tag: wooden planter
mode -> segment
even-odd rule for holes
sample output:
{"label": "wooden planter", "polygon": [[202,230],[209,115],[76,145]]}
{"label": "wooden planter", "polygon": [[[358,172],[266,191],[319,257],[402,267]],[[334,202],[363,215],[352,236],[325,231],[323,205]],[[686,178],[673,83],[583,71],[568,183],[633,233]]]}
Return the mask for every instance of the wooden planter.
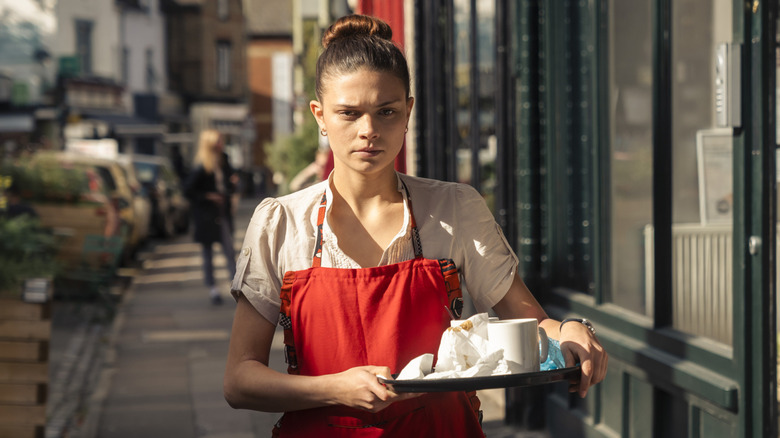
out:
{"label": "wooden planter", "polygon": [[0,297],[0,438],[36,438],[44,436],[46,423],[46,402],[48,387],[48,364],[49,342],[51,330],[51,302],[41,303],[26,303],[18,299]]}

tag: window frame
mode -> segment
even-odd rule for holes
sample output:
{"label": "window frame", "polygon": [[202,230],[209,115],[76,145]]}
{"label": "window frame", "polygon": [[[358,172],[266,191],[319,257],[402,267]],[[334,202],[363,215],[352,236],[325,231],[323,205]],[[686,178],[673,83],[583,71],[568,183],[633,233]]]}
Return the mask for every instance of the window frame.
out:
{"label": "window frame", "polygon": [[82,74],[87,75],[93,73],[93,62],[94,58],[93,53],[94,49],[93,38],[95,24],[93,20],[79,19],[75,19],[74,25],[75,35],[75,42],[76,56],[79,61],[79,67]]}
{"label": "window frame", "polygon": [[229,0],[217,0],[216,4],[217,10],[217,16],[220,20],[225,21],[230,18],[230,9]]}
{"label": "window frame", "polygon": [[217,89],[224,91],[230,90],[233,84],[232,77],[232,43],[228,40],[218,40],[216,43],[216,52],[215,63],[216,73],[215,82]]}

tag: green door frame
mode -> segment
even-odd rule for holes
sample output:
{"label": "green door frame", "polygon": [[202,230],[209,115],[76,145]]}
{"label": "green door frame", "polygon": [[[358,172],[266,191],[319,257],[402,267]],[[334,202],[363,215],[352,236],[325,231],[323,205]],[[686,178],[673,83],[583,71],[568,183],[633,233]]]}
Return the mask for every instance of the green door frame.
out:
{"label": "green door frame", "polygon": [[[740,125],[733,129],[734,226],[733,231],[733,348],[671,330],[671,277],[672,178],[667,170],[672,158],[671,120],[672,58],[672,0],[653,0],[653,156],[655,291],[653,317],[631,314],[607,301],[610,284],[609,161],[609,109],[607,0],[573,2],[522,0],[517,2],[497,1],[497,5],[507,5],[510,24],[507,89],[512,89],[512,128],[501,132],[514,143],[516,197],[513,247],[522,255],[520,271],[553,317],[581,315],[597,322],[600,338],[613,359],[607,381],[595,388],[584,403],[569,397],[565,390],[553,389],[547,401],[548,415],[562,436],[666,436],[667,431],[684,437],[723,436],[756,437],[777,435],[775,278],[777,203],[775,156],[775,41],[778,1],[733,0],[733,42],[741,48]],[[419,67],[431,103],[418,113],[427,136],[423,164],[429,176],[441,178],[455,173],[448,141],[453,121],[442,109],[452,102],[452,73],[445,62],[454,42],[447,32],[444,41],[437,35],[452,22],[451,2],[444,0],[423,1],[417,24],[425,24],[417,41],[428,62]],[[590,278],[560,273],[572,268],[566,256],[591,256]],[[589,238],[590,247],[566,243],[572,238]],[[562,224],[563,219],[577,225],[589,221],[590,229]],[[763,244],[749,246],[750,238]]]}
{"label": "green door frame", "polygon": [[776,63],[775,42],[778,1],[762,2],[745,2],[734,0],[734,40],[742,46],[741,90],[742,100],[742,129],[735,131],[734,152],[734,193],[742,195],[734,197],[734,291],[744,290],[744,294],[734,294],[734,361],[742,393],[739,399],[739,430],[746,436],[778,436],[776,384],[766,384],[776,381],[776,363],[777,353],[775,301],[776,225],[777,220],[775,112]]}
{"label": "green door frame", "polygon": [[[669,400],[687,407],[685,436],[700,437],[716,431],[717,436],[777,436],[777,402],[776,383],[775,247],[776,207],[775,158],[775,30],[777,3],[733,1],[734,44],[741,44],[741,117],[745,125],[734,129],[734,194],[734,231],[734,292],[733,312],[735,345],[733,349],[714,348],[710,343],[683,336],[671,329],[671,267],[672,181],[667,169],[672,160],[671,121],[671,20],[672,0],[655,0],[653,9],[654,39],[653,61],[654,169],[653,173],[655,242],[655,313],[649,325],[604,302],[600,291],[608,289],[609,208],[598,201],[592,212],[597,231],[592,255],[599,257],[594,269],[595,291],[572,290],[551,280],[546,301],[551,314],[560,317],[578,313],[603,324],[602,341],[613,357],[625,364],[620,382],[609,384],[618,391],[620,403],[599,391],[584,405],[556,394],[558,402],[549,403],[562,423],[579,421],[589,436],[603,436],[598,427],[605,411],[616,409],[623,411],[617,431],[625,436],[659,436],[681,425],[662,417],[674,414],[668,404]],[[608,131],[603,120],[608,120],[603,39],[607,0],[580,2],[578,13],[592,20],[590,42],[596,42],[591,61],[598,73],[573,86],[596,88],[592,124],[580,123],[572,127],[571,98],[559,92],[572,82],[563,80],[566,69],[572,69],[571,54],[580,51],[571,29],[555,19],[566,16],[568,24],[582,18],[561,13],[562,3],[550,0],[540,3],[544,22],[538,32],[542,42],[539,55],[545,72],[538,83],[547,91],[535,103],[541,107],[540,167],[548,170],[537,185],[542,188],[542,209],[548,213],[532,237],[550,243],[539,248],[552,262],[541,266],[542,276],[556,270],[565,248],[559,243],[561,228],[552,218],[563,218],[572,194],[563,169],[571,151],[583,146],[572,141],[585,135],[602,140],[588,145],[598,156],[590,164],[599,193],[608,193]],[[640,408],[651,408],[655,414],[649,424],[639,417],[648,415]],[[573,409],[580,411],[567,419],[564,411]],[[521,183],[517,193],[528,193],[528,186]],[[749,238],[764,245],[748,246]],[[518,156],[528,149],[518,148]]]}

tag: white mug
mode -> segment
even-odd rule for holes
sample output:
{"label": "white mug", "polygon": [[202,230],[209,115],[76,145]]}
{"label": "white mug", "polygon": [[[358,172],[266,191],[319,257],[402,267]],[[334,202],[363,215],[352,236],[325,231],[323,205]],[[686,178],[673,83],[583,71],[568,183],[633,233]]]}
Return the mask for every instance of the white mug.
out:
{"label": "white mug", "polygon": [[548,348],[548,340],[545,330],[538,326],[538,321],[534,318],[521,318],[523,319],[490,320],[488,326],[488,340],[492,346],[504,349],[504,357],[508,362],[512,373],[540,372],[540,364],[547,360]]}

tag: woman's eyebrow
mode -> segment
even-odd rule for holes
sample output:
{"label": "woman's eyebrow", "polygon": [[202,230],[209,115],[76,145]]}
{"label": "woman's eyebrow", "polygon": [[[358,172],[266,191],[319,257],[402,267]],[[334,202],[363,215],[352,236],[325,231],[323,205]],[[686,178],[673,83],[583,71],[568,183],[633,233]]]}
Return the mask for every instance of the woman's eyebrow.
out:
{"label": "woman's eyebrow", "polygon": [[379,104],[376,106],[385,106],[395,104],[401,102],[401,100],[399,99],[393,99]]}
{"label": "woman's eyebrow", "polygon": [[[358,105],[346,103],[334,103],[334,107],[338,109],[349,109],[360,108],[362,105]],[[380,107],[396,104],[402,101],[399,99],[395,99],[382,102],[373,106]]]}

